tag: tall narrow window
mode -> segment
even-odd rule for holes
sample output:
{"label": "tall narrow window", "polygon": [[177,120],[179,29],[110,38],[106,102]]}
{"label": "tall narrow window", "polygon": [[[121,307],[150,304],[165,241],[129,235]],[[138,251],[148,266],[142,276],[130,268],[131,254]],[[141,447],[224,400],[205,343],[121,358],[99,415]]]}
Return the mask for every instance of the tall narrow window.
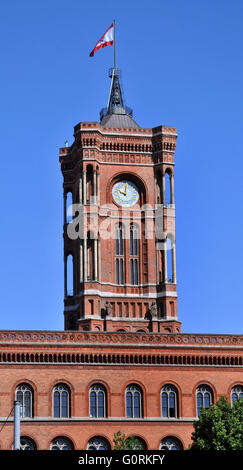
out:
{"label": "tall narrow window", "polygon": [[170,237],[167,237],[166,243],[166,247],[167,265],[167,281],[169,282],[173,282],[173,254],[172,249],[173,251],[172,245],[172,241]]}
{"label": "tall narrow window", "polygon": [[92,232],[88,232],[87,245],[87,277],[89,280],[93,280],[94,278],[94,241],[93,234]]}
{"label": "tall narrow window", "polygon": [[137,226],[135,225],[131,225],[130,228],[130,245],[129,249],[130,261],[130,283],[133,285],[138,285],[139,281],[139,257],[138,252],[139,250],[138,246],[139,234],[139,230]]}
{"label": "tall narrow window", "polygon": [[66,260],[67,265],[67,269],[66,267],[67,272],[66,277],[67,275],[66,285],[66,289],[68,297],[69,296],[73,296],[74,290],[73,285],[74,287],[73,270],[73,258],[72,254],[69,254],[67,257],[67,262]]}
{"label": "tall narrow window", "polygon": [[87,203],[90,204],[94,201],[92,201],[93,196],[94,182],[94,175],[92,166],[88,166],[87,169],[87,179],[86,183],[87,187]]}
{"label": "tall narrow window", "polygon": [[33,395],[32,388],[27,384],[20,384],[17,388],[15,393],[16,399],[20,404],[20,413],[22,418],[32,417],[32,407]]}
{"label": "tall narrow window", "polygon": [[198,387],[196,395],[197,403],[197,416],[200,416],[201,407],[202,408],[208,409],[213,402],[213,394],[211,388],[205,385],[200,385],[202,386]]}
{"label": "tall narrow window", "polygon": [[106,392],[105,388],[101,385],[100,384],[96,384],[91,387],[90,392],[90,416],[93,417],[102,418],[106,416]]}
{"label": "tall narrow window", "polygon": [[53,392],[53,416],[57,418],[65,418],[69,417],[70,400],[70,396],[69,389],[65,384],[58,384],[54,387]]}
{"label": "tall narrow window", "polygon": [[139,387],[135,385],[129,385],[126,390],[126,417],[131,418],[141,418],[142,416],[142,393],[140,387]]}
{"label": "tall narrow window", "polygon": [[72,220],[72,206],[73,202],[72,193],[70,190],[66,195],[66,222],[67,224],[71,222]]}
{"label": "tall narrow window", "polygon": [[115,231],[115,259],[116,279],[116,283],[119,284],[124,284],[124,232],[122,224],[116,224]]}
{"label": "tall narrow window", "polygon": [[161,395],[162,413],[162,417],[169,418],[176,418],[177,416],[177,393],[176,388],[170,385],[167,385],[162,388]]}
{"label": "tall narrow window", "polygon": [[166,171],[165,176],[165,204],[168,205],[172,203],[171,190],[171,173],[170,171]]}

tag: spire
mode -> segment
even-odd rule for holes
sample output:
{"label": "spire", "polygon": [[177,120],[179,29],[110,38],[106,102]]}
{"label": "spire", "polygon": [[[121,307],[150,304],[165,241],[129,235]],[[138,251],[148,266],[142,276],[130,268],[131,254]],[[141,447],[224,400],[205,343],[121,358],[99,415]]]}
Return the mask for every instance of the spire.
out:
{"label": "spire", "polygon": [[138,128],[139,127],[136,122],[132,119],[133,113],[132,109],[128,108],[124,104],[120,82],[120,70],[117,69],[116,42],[116,22],[114,19],[113,23],[114,27],[114,67],[109,70],[109,76],[111,79],[111,84],[107,108],[102,108],[100,112],[100,119],[101,125],[108,127]]}
{"label": "spire", "polygon": [[133,120],[133,110],[130,108],[124,105],[124,103],[120,81],[120,71],[115,67],[109,70],[109,76],[111,79],[111,85],[109,94],[108,103],[106,108],[102,108],[100,112],[100,121],[102,126],[109,127],[137,128],[139,128],[138,124]]}
{"label": "spire", "polygon": [[107,114],[126,114],[124,106],[123,101],[122,93],[119,78],[119,72],[117,68],[114,68],[110,70],[109,74],[110,78],[112,78],[109,96],[107,108]]}

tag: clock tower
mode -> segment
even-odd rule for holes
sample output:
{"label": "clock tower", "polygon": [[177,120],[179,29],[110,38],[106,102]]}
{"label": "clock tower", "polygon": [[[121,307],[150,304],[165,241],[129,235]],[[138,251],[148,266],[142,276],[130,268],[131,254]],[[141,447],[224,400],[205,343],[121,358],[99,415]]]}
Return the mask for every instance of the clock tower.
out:
{"label": "clock tower", "polygon": [[60,160],[64,183],[64,291],[64,318],[66,330],[146,332],[180,332],[181,325],[177,318],[177,298],[175,248],[174,158],[177,134],[175,127],[160,126],[153,128],[142,128],[134,121],[132,110],[124,105],[119,78],[119,71],[115,68],[110,70],[111,86],[107,107],[100,111],[100,122],[81,122],[74,127],[74,143],[60,149]]}

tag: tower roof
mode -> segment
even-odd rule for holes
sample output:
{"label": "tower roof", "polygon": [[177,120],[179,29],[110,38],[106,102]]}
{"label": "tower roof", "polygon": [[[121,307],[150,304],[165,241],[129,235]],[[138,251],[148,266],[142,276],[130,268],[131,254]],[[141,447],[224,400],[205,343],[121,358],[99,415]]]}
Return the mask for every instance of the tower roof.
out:
{"label": "tower roof", "polygon": [[133,128],[139,128],[139,125],[134,121],[133,117],[133,113],[132,109],[124,105],[121,87],[119,77],[120,74],[118,68],[114,68],[110,70],[109,75],[112,79],[111,84],[108,102],[107,108],[103,108],[100,113],[100,122],[102,126],[107,127]]}

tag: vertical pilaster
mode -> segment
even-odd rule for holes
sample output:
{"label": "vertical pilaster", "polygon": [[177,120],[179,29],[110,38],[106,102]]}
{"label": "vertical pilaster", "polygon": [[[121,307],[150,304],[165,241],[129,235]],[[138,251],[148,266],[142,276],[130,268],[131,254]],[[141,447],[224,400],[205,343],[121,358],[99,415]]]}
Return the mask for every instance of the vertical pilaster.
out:
{"label": "vertical pilaster", "polygon": [[83,203],[84,205],[87,204],[87,183],[86,174],[87,174],[86,170],[83,170],[83,197]]}
{"label": "vertical pilaster", "polygon": [[162,178],[162,203],[164,207],[165,205],[165,173],[163,173]]}
{"label": "vertical pilaster", "polygon": [[86,233],[85,236],[83,240],[83,252],[84,268],[84,282],[87,281],[87,271],[88,273],[87,264],[87,242]]}
{"label": "vertical pilaster", "polygon": [[172,264],[173,278],[173,282],[176,283],[176,250],[175,243],[173,243],[172,252]]}
{"label": "vertical pilaster", "polygon": [[98,278],[98,241],[96,237],[94,240],[94,277],[96,281]]}
{"label": "vertical pilaster", "polygon": [[83,204],[83,175],[81,174],[79,181],[79,203],[82,204]]}
{"label": "vertical pilaster", "polygon": [[93,204],[96,204],[97,202],[97,173],[95,169],[93,172]]}

